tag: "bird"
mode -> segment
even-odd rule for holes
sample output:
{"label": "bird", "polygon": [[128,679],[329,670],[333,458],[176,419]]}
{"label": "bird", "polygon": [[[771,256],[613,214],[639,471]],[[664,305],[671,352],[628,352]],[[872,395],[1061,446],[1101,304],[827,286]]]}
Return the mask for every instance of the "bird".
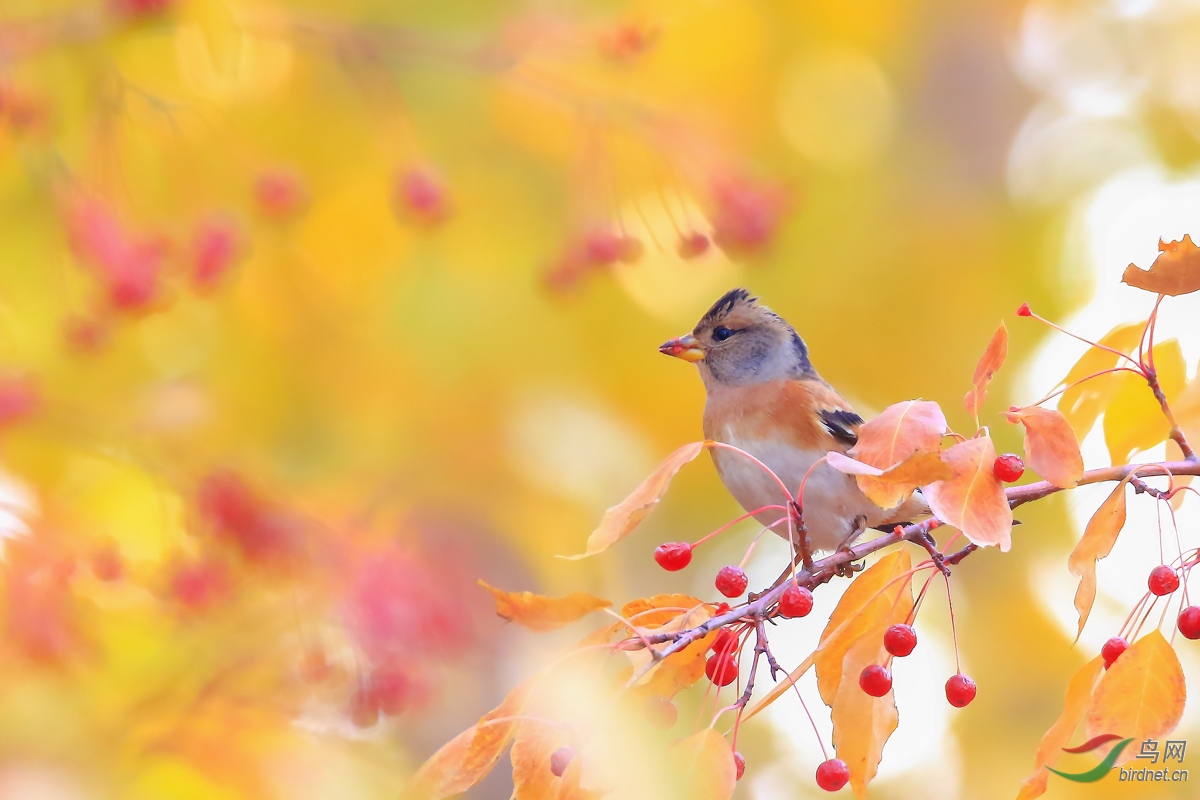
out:
{"label": "bird", "polygon": [[[743,288],[732,289],[716,301],[689,333],[661,344],[659,352],[697,364],[706,392],[703,426],[705,439],[734,446],[758,460],[762,465],[731,449],[716,446],[708,448],[720,478],[733,497],[760,524],[793,541],[807,565],[811,565],[811,552],[845,549],[869,527],[885,529],[929,515],[928,505],[917,492],[895,509],[882,509],[860,492],[854,478],[820,461],[829,452],[847,453],[855,445],[864,419],[813,367],[806,343],[790,324]],[[784,493],[785,488],[800,501],[797,508]],[[793,524],[784,525],[788,513],[793,513]],[[761,465],[768,467],[780,480],[776,481]],[[804,482],[803,495],[796,494]]]}

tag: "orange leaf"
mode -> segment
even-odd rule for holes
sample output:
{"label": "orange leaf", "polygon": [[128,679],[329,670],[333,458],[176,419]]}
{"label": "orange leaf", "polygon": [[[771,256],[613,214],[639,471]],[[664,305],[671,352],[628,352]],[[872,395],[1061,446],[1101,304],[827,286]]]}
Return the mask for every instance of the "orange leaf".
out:
{"label": "orange leaf", "polygon": [[480,579],[479,585],[491,592],[495,598],[497,614],[506,620],[513,621],[535,631],[549,631],[574,622],[592,611],[611,606],[611,602],[603,600],[582,592],[576,592],[560,597],[549,597],[526,592],[509,593],[491,586]]}
{"label": "orange leaf", "polygon": [[1071,573],[1081,579],[1075,595],[1074,604],[1079,616],[1077,638],[1082,632],[1094,603],[1096,592],[1096,561],[1109,555],[1126,520],[1126,480],[1121,481],[1091,517],[1080,540],[1068,558],[1068,567]]}
{"label": "orange leaf", "polygon": [[1001,551],[1007,552],[1011,546],[1012,513],[1006,497],[1003,484],[994,475],[995,450],[990,436],[985,435],[959,443],[942,452],[942,457],[954,473],[951,478],[931,484],[922,491],[937,518],[959,529],[972,542],[978,545],[999,545]]}
{"label": "orange leaf", "polygon": [[[1119,358],[1115,353],[1096,347],[1088,349],[1072,368],[1062,382],[1067,386],[1060,397],[1057,406],[1070,423],[1078,438],[1082,440],[1092,428],[1117,388],[1116,378],[1127,373],[1105,374],[1087,381],[1083,379],[1116,366]],[[1116,326],[1099,340],[1099,344],[1129,355],[1137,348],[1146,323],[1134,323]]]}
{"label": "orange leaf", "polygon": [[[645,649],[625,651],[632,665],[627,673],[621,673],[625,680],[638,675],[635,687],[643,696],[672,697],[682,689],[692,685],[703,676],[708,649],[717,634],[713,631],[650,667],[651,655]],[[624,616],[632,621],[642,630],[662,633],[683,630],[701,624],[711,617],[711,610],[697,599],[682,595],[660,595],[646,600],[633,601],[624,607]]]}
{"label": "orange leaf", "polygon": [[1035,753],[1035,770],[1023,782],[1017,800],[1033,800],[1045,793],[1049,772],[1043,767],[1055,765],[1062,754],[1062,748],[1068,746],[1076,729],[1083,718],[1096,683],[1103,670],[1103,659],[1098,656],[1079,669],[1069,682],[1062,713],[1042,738]]}
{"label": "orange leaf", "polygon": [[736,768],[731,747],[725,738],[709,727],[680,741],[671,748],[669,766],[680,781],[680,789],[676,796],[690,800],[729,800],[733,795],[736,779]]}
{"label": "orange leaf", "polygon": [[438,800],[465,792],[489,774],[511,743],[517,722],[505,719],[522,714],[530,689],[525,683],[514,688],[499,706],[484,716],[475,725],[461,733],[434,753],[416,772],[411,785],[412,796],[430,800]]}
{"label": "orange leaf", "polygon": [[1134,287],[1158,294],[1177,296],[1200,290],[1200,250],[1186,233],[1181,240],[1164,243],[1160,238],[1159,246],[1160,254],[1148,270],[1144,270],[1131,263],[1123,273],[1122,282]]}
{"label": "orange leaf", "polygon": [[893,693],[889,691],[884,697],[876,698],[866,694],[859,685],[860,672],[868,665],[880,663],[888,656],[882,645],[882,629],[876,635],[860,638],[847,652],[844,660],[841,679],[832,705],[833,743],[838,757],[847,764],[850,774],[850,784],[857,797],[864,797],[867,785],[875,776],[884,746],[898,725],[898,714]]}
{"label": "orange leaf", "polygon": [[566,729],[539,721],[523,721],[518,723],[510,756],[513,768],[514,792],[510,800],[540,800],[551,797],[558,779],[551,773],[550,760],[552,753],[559,748],[570,744],[570,734]]}
{"label": "orange leaf", "polygon": [[556,800],[599,800],[603,793],[582,788],[581,784],[583,765],[583,754],[579,753],[573,758],[560,780],[558,780],[557,794],[548,794],[539,796],[536,800],[548,800],[552,798]]}
{"label": "orange leaf", "polygon": [[912,606],[910,581],[904,578],[897,580],[911,569],[911,558],[907,550],[897,550],[884,556],[854,580],[840,599],[823,632],[821,642],[814,658],[820,695],[827,705],[832,705],[842,682],[843,664],[850,649],[859,639],[868,638],[882,643],[883,633],[888,625],[906,618]]}
{"label": "orange leaf", "polygon": [[860,488],[867,497],[879,507],[887,509],[899,506],[913,490],[920,486],[951,477],[952,471],[942,460],[939,452],[916,452],[900,463],[886,470],[880,469],[850,458],[832,450],[826,457],[830,466],[844,473],[856,476]]}
{"label": "orange leaf", "polygon": [[[1142,377],[1131,373],[1124,372],[1114,375],[1115,390],[1105,409],[1103,424],[1105,438],[1113,464],[1127,464],[1133,452],[1149,449],[1163,442],[1169,436],[1170,426],[1158,402]],[[1186,378],[1186,365],[1178,340],[1169,340],[1153,347],[1154,361],[1161,389],[1169,401],[1174,400],[1184,389]]]}
{"label": "orange leaf", "polygon": [[1005,415],[1010,422],[1023,424],[1026,432],[1025,439],[1026,462],[1036,472],[1052,484],[1062,488],[1074,488],[1082,475],[1084,466],[1078,442],[1069,422],[1060,412],[1036,406],[1031,406]]}
{"label": "orange leaf", "polygon": [[887,469],[901,462],[915,453],[937,451],[947,427],[945,418],[937,403],[931,401],[909,400],[889,406],[878,416],[862,425],[858,431],[858,442],[850,452],[853,457],[859,461],[881,469]]}
{"label": "orange leaf", "polygon": [[1177,655],[1161,633],[1156,629],[1132,644],[1112,665],[1097,685],[1087,712],[1087,731],[1089,736],[1110,733],[1140,741],[1162,737],[1175,729],[1183,713],[1186,697],[1185,677]]}
{"label": "orange leaf", "polygon": [[707,446],[707,442],[697,442],[680,447],[658,466],[653,473],[624,500],[606,511],[599,525],[588,538],[585,552],[577,555],[559,557],[571,560],[576,560],[600,553],[632,532],[637,526],[653,509],[667,490],[672,479],[682,466],[695,459]]}
{"label": "orange leaf", "polygon": [[995,374],[1003,364],[1007,354],[1008,344],[1008,333],[1006,327],[1002,322],[990,341],[984,353],[977,364],[973,379],[973,387],[964,398],[964,404],[968,412],[976,416],[987,395],[987,387]]}

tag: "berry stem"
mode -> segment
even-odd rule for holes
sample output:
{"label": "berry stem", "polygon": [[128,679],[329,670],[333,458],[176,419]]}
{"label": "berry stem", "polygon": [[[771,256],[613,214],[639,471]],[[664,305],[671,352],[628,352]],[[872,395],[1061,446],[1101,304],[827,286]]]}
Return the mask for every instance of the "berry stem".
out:
{"label": "berry stem", "polygon": [[764,506],[748,512],[725,524],[696,541],[690,544],[695,548],[712,538],[733,526],[763,511],[777,509],[787,511],[786,506],[776,504]]}

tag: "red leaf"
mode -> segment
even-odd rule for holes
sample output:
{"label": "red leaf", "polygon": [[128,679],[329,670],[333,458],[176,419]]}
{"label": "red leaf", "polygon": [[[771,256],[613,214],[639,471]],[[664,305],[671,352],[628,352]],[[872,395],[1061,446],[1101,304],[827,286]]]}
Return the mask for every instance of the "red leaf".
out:
{"label": "red leaf", "polygon": [[938,519],[961,530],[970,541],[978,545],[997,545],[1006,553],[1011,547],[1012,513],[1006,497],[1003,484],[994,475],[995,450],[989,435],[985,435],[962,442],[944,451],[941,456],[954,473],[952,478],[931,484],[923,490],[930,507]]}
{"label": "red leaf", "polygon": [[973,378],[973,387],[964,398],[964,404],[968,412],[976,416],[987,395],[987,388],[994,375],[1003,364],[1007,354],[1008,344],[1008,333],[1005,325],[1001,323],[978,363]]}
{"label": "red leaf", "polygon": [[1051,483],[1062,488],[1073,488],[1083,474],[1084,466],[1078,442],[1068,421],[1060,412],[1036,406],[1032,406],[1013,412],[1009,412],[1005,415],[1010,422],[1023,424],[1026,431],[1025,441],[1026,463],[1036,472]]}

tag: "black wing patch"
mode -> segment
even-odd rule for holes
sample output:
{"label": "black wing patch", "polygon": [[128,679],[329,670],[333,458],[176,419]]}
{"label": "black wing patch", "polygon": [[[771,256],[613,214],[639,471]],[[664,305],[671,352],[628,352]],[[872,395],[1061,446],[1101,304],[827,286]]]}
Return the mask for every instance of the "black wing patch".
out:
{"label": "black wing patch", "polygon": [[819,415],[823,425],[836,440],[848,446],[854,446],[859,440],[855,429],[864,422],[863,418],[853,411],[843,410],[822,410]]}

